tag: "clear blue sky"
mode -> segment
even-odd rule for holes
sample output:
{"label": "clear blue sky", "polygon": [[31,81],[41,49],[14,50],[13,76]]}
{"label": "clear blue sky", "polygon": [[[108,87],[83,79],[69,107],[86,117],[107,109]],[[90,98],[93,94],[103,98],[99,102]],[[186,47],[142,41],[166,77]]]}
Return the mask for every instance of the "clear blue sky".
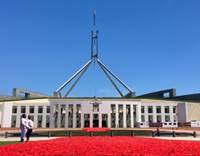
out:
{"label": "clear blue sky", "polygon": [[[200,0],[129,0],[125,1],[105,0],[98,1],[84,0],[61,0],[57,1],[43,0],[9,0],[0,2],[0,90],[0,94],[10,94],[13,87],[23,88],[44,93],[51,95],[61,84],[89,59],[90,55],[90,36],[92,13],[93,8],[96,8],[97,18],[97,25],[100,32],[99,39],[99,45],[100,57],[105,64],[117,75],[124,81],[138,94],[170,88],[177,88],[178,94],[184,94],[200,92],[200,4]],[[116,92],[99,69],[95,70],[96,66],[93,65],[85,75],[71,95],[74,96],[117,96]]]}

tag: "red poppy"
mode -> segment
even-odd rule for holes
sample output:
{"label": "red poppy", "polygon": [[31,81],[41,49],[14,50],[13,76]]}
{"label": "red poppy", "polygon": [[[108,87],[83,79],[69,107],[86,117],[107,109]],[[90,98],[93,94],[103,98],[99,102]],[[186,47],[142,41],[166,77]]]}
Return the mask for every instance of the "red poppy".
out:
{"label": "red poppy", "polygon": [[0,156],[123,156],[181,156],[200,156],[200,142],[190,141],[182,141],[166,140],[150,138],[134,137],[111,137],[107,136],[89,137],[83,137],[69,137],[56,139],[45,141],[35,141],[26,143],[22,143],[4,146],[0,147]]}

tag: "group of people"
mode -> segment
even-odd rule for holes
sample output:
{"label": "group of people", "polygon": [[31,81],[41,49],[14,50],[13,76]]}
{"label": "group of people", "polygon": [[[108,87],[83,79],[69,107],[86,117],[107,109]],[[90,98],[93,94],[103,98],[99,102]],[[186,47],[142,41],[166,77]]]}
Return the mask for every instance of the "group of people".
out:
{"label": "group of people", "polygon": [[26,136],[26,141],[29,141],[31,135],[33,130],[33,121],[31,120],[31,116],[28,116],[28,120],[26,117],[26,114],[22,114],[20,127],[21,133],[20,137],[21,141],[21,143],[22,141],[23,143]]}

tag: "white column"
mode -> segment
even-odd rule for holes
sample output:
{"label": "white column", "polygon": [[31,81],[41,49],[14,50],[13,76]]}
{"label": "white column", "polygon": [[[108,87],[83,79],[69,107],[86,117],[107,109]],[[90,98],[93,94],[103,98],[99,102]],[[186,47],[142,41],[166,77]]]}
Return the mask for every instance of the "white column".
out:
{"label": "white column", "polygon": [[61,104],[58,104],[58,113],[57,126],[58,124],[57,128],[60,128],[61,126]]}
{"label": "white column", "polygon": [[164,110],[165,106],[162,105],[161,108],[161,113],[162,123],[166,122],[165,121],[165,108]]}
{"label": "white column", "polygon": [[68,105],[65,105],[65,128],[68,128]]}
{"label": "white column", "polygon": [[76,128],[76,104],[73,104],[73,128]]}
{"label": "white column", "polygon": [[27,118],[28,118],[29,112],[29,108],[30,106],[29,105],[24,107],[26,107],[26,113],[25,113]]}
{"label": "white column", "polygon": [[82,110],[81,113],[81,128],[84,128],[84,114]]}
{"label": "white column", "polygon": [[38,125],[38,106],[34,106],[34,127],[36,127],[37,129]]}
{"label": "white column", "polygon": [[156,105],[151,106],[153,107],[153,123],[156,123],[157,122],[156,113]]}
{"label": "white column", "polygon": [[131,122],[131,128],[135,127],[134,126],[134,122],[133,113],[133,105],[131,103],[130,108],[130,116],[131,120],[130,118]]}
{"label": "white column", "polygon": [[2,121],[1,126],[4,128],[10,128],[11,127],[11,123],[12,109],[13,103],[11,102],[5,102],[7,103],[3,103],[1,107],[2,107],[2,114],[1,112]]}
{"label": "white column", "polygon": [[114,105],[116,106],[116,111],[115,116],[116,114],[115,120],[115,124],[117,129],[119,126],[119,115],[118,108],[118,104]]}
{"label": "white column", "polygon": [[54,119],[55,121],[54,114],[55,106],[52,104],[50,106],[50,128],[54,128]]}
{"label": "white column", "polygon": [[103,114],[99,113],[99,128],[102,128],[102,115]]}
{"label": "white column", "polygon": [[111,114],[109,110],[108,117],[108,128],[111,128]]}
{"label": "white column", "polygon": [[44,107],[43,105],[43,113],[42,116],[43,114],[42,121],[42,128],[46,128],[46,106],[47,108],[46,104]]}
{"label": "white column", "polygon": [[126,124],[127,126],[126,121],[126,104],[123,104],[123,128],[126,128]]}
{"label": "white column", "polygon": [[145,118],[145,122],[148,122],[148,105],[146,106],[144,106],[144,112]]}
{"label": "white column", "polygon": [[173,112],[173,105],[168,106],[171,107],[169,109],[170,115],[169,113],[170,117],[170,122],[174,122],[174,121],[173,117],[174,119]]}
{"label": "white column", "polygon": [[16,127],[19,128],[20,126],[21,114],[20,110],[21,112],[21,106],[17,106],[17,110],[16,123]]}
{"label": "white column", "polygon": [[93,126],[93,113],[90,113],[90,128],[94,127]]}
{"label": "white column", "polygon": [[141,104],[140,103],[136,105],[136,119],[137,123],[141,123]]}

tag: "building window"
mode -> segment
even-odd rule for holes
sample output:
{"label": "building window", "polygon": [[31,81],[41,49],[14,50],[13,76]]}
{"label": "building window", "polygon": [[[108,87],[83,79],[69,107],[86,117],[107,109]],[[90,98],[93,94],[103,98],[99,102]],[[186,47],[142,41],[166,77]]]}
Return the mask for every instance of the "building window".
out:
{"label": "building window", "polygon": [[21,112],[22,114],[26,113],[26,106],[21,106]]}
{"label": "building window", "polygon": [[175,114],[173,117],[174,122],[177,122],[177,116]]}
{"label": "building window", "polygon": [[176,113],[176,106],[173,106],[173,113]]}
{"label": "building window", "polygon": [[141,122],[145,122],[145,116],[143,114],[141,117]]}
{"label": "building window", "polygon": [[153,113],[153,107],[152,106],[148,106],[148,113]]}
{"label": "building window", "polygon": [[117,105],[119,106],[118,115],[118,126],[121,128],[123,128],[123,114],[124,116],[123,111],[123,105]]}
{"label": "building window", "polygon": [[93,114],[93,127],[99,127],[99,114]]}
{"label": "building window", "polygon": [[169,115],[165,115],[165,122],[169,122],[170,120],[170,116]]}
{"label": "building window", "polygon": [[46,115],[46,128],[49,128],[50,126],[50,115]]}
{"label": "building window", "polygon": [[50,113],[50,106],[47,106],[46,109],[46,113]]}
{"label": "building window", "polygon": [[38,115],[38,118],[37,127],[40,128],[42,127],[42,122],[43,118],[42,120],[42,115]]}
{"label": "building window", "polygon": [[162,120],[162,119],[161,115],[157,115],[157,121],[159,124]]}
{"label": "building window", "polygon": [[148,121],[149,123],[153,122],[153,115],[149,115],[148,117]]}
{"label": "building window", "polygon": [[163,98],[169,98],[170,97],[170,93],[168,92],[163,94]]}
{"label": "building window", "polygon": [[169,110],[169,106],[165,106],[165,113],[169,113],[170,111]]}
{"label": "building window", "polygon": [[65,118],[66,110],[66,106],[65,105],[61,105],[60,111],[61,115],[61,124],[60,122],[61,126],[60,124],[61,128],[63,128],[65,127]]}
{"label": "building window", "polygon": [[116,105],[115,104],[111,104],[111,127],[114,128],[116,127],[116,113],[115,115],[116,111]]}
{"label": "building window", "polygon": [[156,113],[161,113],[161,106],[157,106],[156,109]]}
{"label": "building window", "polygon": [[34,113],[34,106],[30,106],[29,109],[29,113]]}
{"label": "building window", "polygon": [[84,127],[90,127],[90,114],[84,114]]}
{"label": "building window", "polygon": [[93,112],[99,112],[99,104],[98,103],[94,103],[93,106]]}
{"label": "building window", "polygon": [[16,116],[14,115],[12,115],[11,120],[11,127],[14,128],[16,127]]}
{"label": "building window", "polygon": [[73,112],[74,114],[73,104],[69,104],[68,109],[68,128],[73,128]]}
{"label": "building window", "polygon": [[102,127],[108,127],[108,114],[102,114]]}
{"label": "building window", "polygon": [[43,113],[43,106],[39,106],[38,109],[38,113]]}
{"label": "building window", "polygon": [[76,128],[81,128],[81,104],[77,104],[76,107]]}
{"label": "building window", "polygon": [[17,113],[17,106],[13,106],[12,109],[12,113],[15,114]]}
{"label": "building window", "polygon": [[143,106],[141,106],[141,113],[145,113],[145,107]]}
{"label": "building window", "polygon": [[115,113],[116,109],[115,104],[111,104],[111,113]]}
{"label": "building window", "polygon": [[127,128],[131,127],[131,117],[130,114],[131,116],[130,108],[131,110],[130,105],[126,105],[126,124]]}

